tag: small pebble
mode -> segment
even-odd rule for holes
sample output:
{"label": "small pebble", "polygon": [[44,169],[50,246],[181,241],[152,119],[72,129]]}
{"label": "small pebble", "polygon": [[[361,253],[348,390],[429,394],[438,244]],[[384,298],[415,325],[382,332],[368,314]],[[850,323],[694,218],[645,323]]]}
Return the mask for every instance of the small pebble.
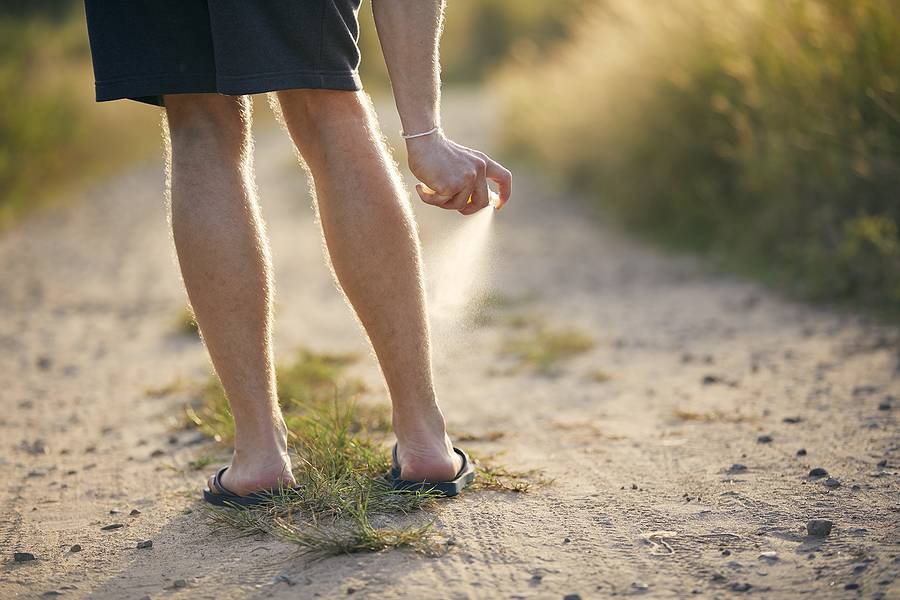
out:
{"label": "small pebble", "polygon": [[577,594],[568,594],[564,596],[563,595],[563,600],[582,600],[582,598],[579,594],[575,593]]}
{"label": "small pebble", "polygon": [[35,555],[29,552],[15,552],[13,556],[15,562],[26,562],[36,560]]}
{"label": "small pebble", "polygon": [[794,416],[792,417],[785,417],[783,420],[784,423],[791,424],[796,424],[801,422],[802,418],[798,416]]}
{"label": "small pebble", "polygon": [[836,488],[841,486],[841,482],[838,480],[834,478],[829,478],[824,481],[824,486],[832,488]]}
{"label": "small pebble", "polygon": [[826,537],[830,535],[833,525],[832,521],[825,519],[812,519],[807,522],[807,531],[810,536],[817,537]]}
{"label": "small pebble", "polygon": [[108,531],[118,529],[124,527],[124,524],[120,523],[113,523],[115,524],[111,524],[101,527],[102,532],[103,531]]}
{"label": "small pebble", "polygon": [[145,549],[152,548],[153,544],[152,540],[144,540],[138,542],[136,547],[139,549]]}
{"label": "small pebble", "polygon": [[297,583],[287,575],[283,574],[276,575],[274,579],[274,583],[285,583],[289,586],[293,587]]}
{"label": "small pebble", "polygon": [[728,469],[727,473],[732,474],[742,473],[747,471],[747,467],[744,465],[739,463],[735,463]]}
{"label": "small pebble", "polygon": [[730,587],[731,590],[737,592],[746,592],[752,589],[752,584],[744,582],[741,583],[735,582]]}
{"label": "small pebble", "polygon": [[571,543],[571,539],[569,537],[565,537],[567,538],[564,538],[563,543]]}
{"label": "small pebble", "polygon": [[186,580],[182,579],[178,579],[174,581],[173,582],[171,586],[171,587],[176,589],[183,588],[187,587],[187,583]]}
{"label": "small pebble", "polygon": [[814,478],[818,478],[825,477],[829,474],[826,469],[820,467],[816,467],[809,471],[809,477]]}
{"label": "small pebble", "polygon": [[131,516],[136,516],[141,514],[141,511],[137,509],[132,509],[129,514]]}
{"label": "small pebble", "polygon": [[807,450],[804,448],[800,448],[796,453],[797,456],[806,456],[807,454]]}
{"label": "small pebble", "polygon": [[768,562],[775,562],[779,560],[777,552],[771,551],[766,551],[759,554],[759,559]]}
{"label": "small pebble", "polygon": [[757,442],[763,444],[767,444],[772,442],[774,438],[770,435],[762,435],[757,438]]}
{"label": "small pebble", "polygon": [[72,553],[76,553],[81,551],[83,547],[79,544],[74,544],[70,547],[69,551]]}
{"label": "small pebble", "polygon": [[883,468],[887,467],[888,462],[887,459],[881,459],[877,464],[877,466]]}
{"label": "small pebble", "polygon": [[854,582],[853,582],[846,584],[843,589],[850,590],[855,590],[860,588],[859,584]]}

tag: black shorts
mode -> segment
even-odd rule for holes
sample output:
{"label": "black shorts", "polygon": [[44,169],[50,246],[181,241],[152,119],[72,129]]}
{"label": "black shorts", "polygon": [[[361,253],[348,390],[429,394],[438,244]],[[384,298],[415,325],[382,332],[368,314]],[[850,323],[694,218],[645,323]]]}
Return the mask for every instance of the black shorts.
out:
{"label": "black shorts", "polygon": [[357,10],[361,0],[85,0],[86,12],[98,101],[127,98],[160,105],[164,94],[191,93],[215,93],[241,95],[296,88],[360,90]]}

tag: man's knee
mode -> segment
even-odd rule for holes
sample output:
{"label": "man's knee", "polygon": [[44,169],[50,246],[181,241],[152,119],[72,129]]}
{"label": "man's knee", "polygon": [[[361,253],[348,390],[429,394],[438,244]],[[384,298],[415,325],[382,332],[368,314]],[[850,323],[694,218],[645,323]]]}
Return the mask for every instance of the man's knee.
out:
{"label": "man's knee", "polygon": [[250,129],[250,113],[249,100],[245,97],[233,97],[214,94],[179,94],[165,96],[166,112],[173,149],[196,148],[205,148],[239,152]]}
{"label": "man's knee", "polygon": [[333,128],[339,122],[364,122],[367,117],[368,103],[366,96],[362,92],[310,89],[295,89],[277,92],[277,96],[286,122],[292,133],[299,133],[304,137],[317,136]]}

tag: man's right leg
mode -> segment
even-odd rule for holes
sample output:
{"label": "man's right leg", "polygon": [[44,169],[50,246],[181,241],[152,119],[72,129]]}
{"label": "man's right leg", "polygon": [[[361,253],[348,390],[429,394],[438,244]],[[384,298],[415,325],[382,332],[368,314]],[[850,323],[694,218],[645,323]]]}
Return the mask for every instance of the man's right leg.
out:
{"label": "man's right leg", "polygon": [[313,175],[319,214],[332,263],[339,282],[365,328],[375,350],[393,403],[393,422],[403,479],[441,481],[453,479],[462,462],[452,449],[437,402],[432,377],[431,352],[417,230],[409,203],[392,159],[381,142],[381,133],[365,94],[345,91],[293,90],[277,93],[288,130]]}
{"label": "man's right leg", "polygon": [[235,423],[235,451],[231,467],[223,476],[223,484],[237,494],[293,484],[286,444],[286,429],[277,401],[271,337],[272,274],[268,243],[255,196],[252,168],[252,143],[250,135],[250,107],[248,98],[205,94],[166,95],[165,102],[171,142],[171,224],[182,275],[207,350],[228,398]]}

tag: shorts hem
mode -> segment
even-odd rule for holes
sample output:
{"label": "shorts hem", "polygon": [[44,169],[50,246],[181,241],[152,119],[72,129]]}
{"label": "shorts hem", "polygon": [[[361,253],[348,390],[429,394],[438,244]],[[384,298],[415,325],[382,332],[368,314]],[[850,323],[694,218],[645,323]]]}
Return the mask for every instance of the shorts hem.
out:
{"label": "shorts hem", "polygon": [[202,93],[217,93],[234,96],[253,94],[292,89],[327,89],[345,91],[357,91],[363,89],[361,80],[357,71],[338,72],[332,71],[297,71],[281,73],[268,73],[260,75],[220,75],[214,81],[202,75],[178,77],[167,76],[127,78],[95,82],[96,102],[102,102],[123,99],[130,99],[163,107],[163,96],[169,94]]}

